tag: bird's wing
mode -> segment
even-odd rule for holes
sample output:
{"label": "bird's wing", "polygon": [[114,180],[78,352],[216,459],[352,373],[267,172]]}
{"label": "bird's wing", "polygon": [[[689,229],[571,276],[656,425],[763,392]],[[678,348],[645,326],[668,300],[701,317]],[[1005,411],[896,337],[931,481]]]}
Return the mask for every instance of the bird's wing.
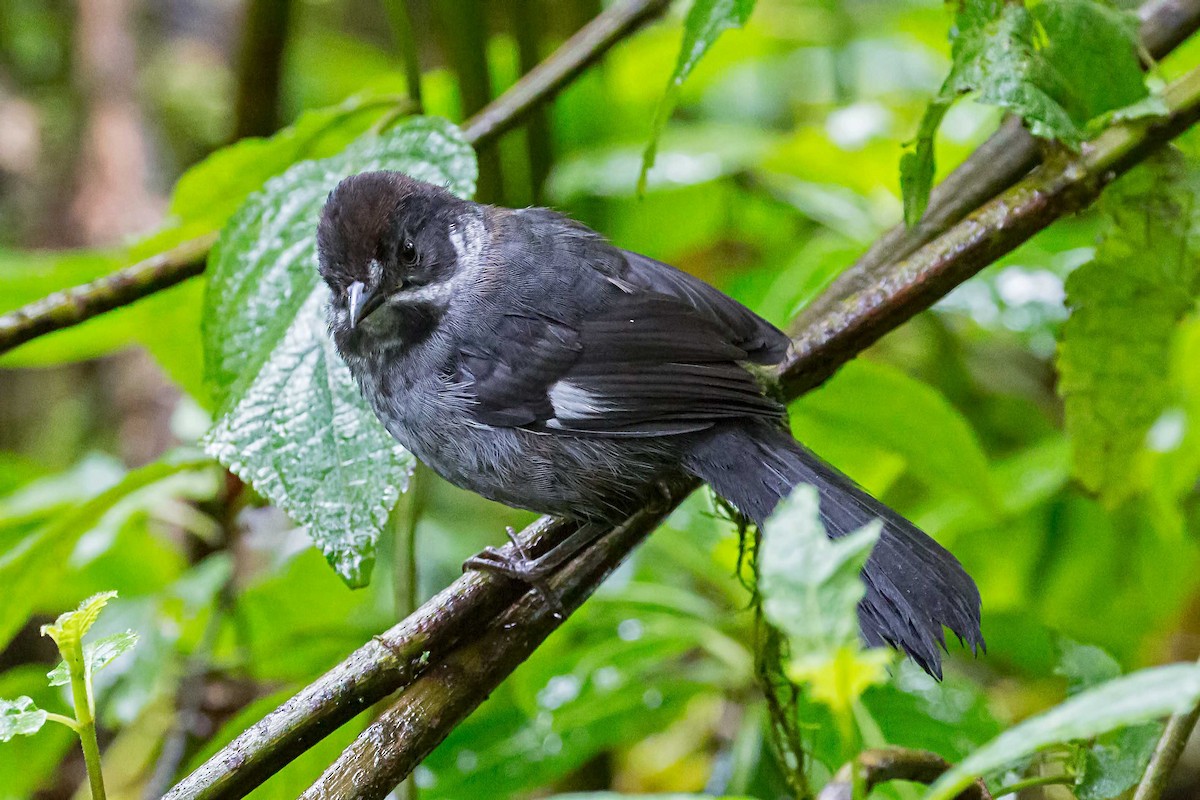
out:
{"label": "bird's wing", "polygon": [[540,310],[506,314],[485,334],[461,347],[457,378],[475,394],[474,416],[485,424],[577,432],[601,436],[656,436],[706,429],[720,419],[749,416],[778,418],[783,409],[774,401],[765,397],[757,381],[739,362],[772,363],[786,352],[787,337],[751,312],[700,281],[658,262],[605,247],[605,257],[575,302],[560,297]]}

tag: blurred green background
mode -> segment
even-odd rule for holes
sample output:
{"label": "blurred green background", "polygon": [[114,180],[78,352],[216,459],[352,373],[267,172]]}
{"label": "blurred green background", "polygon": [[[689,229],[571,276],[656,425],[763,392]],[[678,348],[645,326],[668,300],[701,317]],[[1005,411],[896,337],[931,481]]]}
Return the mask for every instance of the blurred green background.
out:
{"label": "blurred green background", "polygon": [[[1066,684],[1055,672],[1061,637],[1104,647],[1127,669],[1195,656],[1199,651],[1200,320],[1193,313],[1174,337],[1169,404],[1140,447],[1121,502],[1103,504],[1076,486],[1054,363],[1067,275],[1092,256],[1100,223],[1091,211],[1058,223],[912,321],[792,408],[797,436],[947,545],[977,579],[984,599],[985,658],[952,649],[943,685],[904,663],[894,684],[870,690],[857,720],[861,744],[893,743],[933,749],[953,760],[1010,723],[1061,700]],[[0,697],[28,694],[50,709],[63,702],[42,677],[55,656],[37,627],[96,590],[120,591],[100,625],[141,631],[143,643],[102,675],[99,700],[111,797],[138,797],[200,759],[401,615],[399,558],[389,538],[369,589],[349,591],[287,519],[216,468],[183,471],[129,496],[99,517],[76,520],[87,532],[59,557],[32,562],[21,547],[27,536],[173,447],[192,445],[211,423],[199,356],[200,281],[0,357],[0,574],[24,601],[0,610]],[[948,68],[947,11],[938,0],[760,0],[747,28],[725,34],[687,81],[642,198],[635,192],[642,151],[679,47],[681,8],[635,34],[481,159],[480,199],[508,205],[550,204],[625,246],[708,279],[781,326],[900,216],[897,159]],[[246,135],[269,135],[314,108],[405,93],[402,55],[379,0],[250,0],[266,26],[256,40],[238,0],[4,0],[0,5],[0,291],[5,309],[96,276],[122,262],[93,254],[171,223],[167,199],[178,176],[216,149]],[[700,792],[775,798],[787,791],[765,737],[765,709],[756,686],[749,596],[736,577],[736,534],[700,492],[416,772],[422,798],[521,797],[559,791]],[[598,0],[414,0],[412,8],[426,112],[462,121],[602,8]],[[421,599],[453,580],[463,559],[529,518],[424,476],[416,524]],[[83,770],[65,731],[0,745],[0,799],[72,797]],[[997,127],[999,111],[963,101],[946,118],[937,149],[943,174]],[[325,741],[252,796],[294,798],[360,728],[361,724]],[[823,770],[836,768],[846,747],[813,708],[809,735]],[[1174,797],[1200,794],[1200,751],[1185,759]],[[1198,56],[1190,45],[1161,65],[1167,78]],[[26,253],[91,247],[76,259]],[[386,115],[379,105],[360,130]]]}

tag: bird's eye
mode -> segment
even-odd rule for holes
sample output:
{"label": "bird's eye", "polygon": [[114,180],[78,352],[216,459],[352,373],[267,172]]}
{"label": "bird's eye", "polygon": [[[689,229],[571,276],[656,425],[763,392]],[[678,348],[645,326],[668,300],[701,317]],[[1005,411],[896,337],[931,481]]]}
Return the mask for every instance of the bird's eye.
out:
{"label": "bird's eye", "polygon": [[402,263],[406,266],[412,266],[416,264],[417,260],[417,253],[415,245],[412,240],[406,238],[401,245],[400,255]]}

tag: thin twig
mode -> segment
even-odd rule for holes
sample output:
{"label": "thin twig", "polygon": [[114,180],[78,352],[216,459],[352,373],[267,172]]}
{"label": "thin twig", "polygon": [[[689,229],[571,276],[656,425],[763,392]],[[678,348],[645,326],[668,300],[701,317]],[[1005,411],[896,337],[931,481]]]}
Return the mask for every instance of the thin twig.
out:
{"label": "thin twig", "polygon": [[172,249],[83,285],[55,293],[0,317],[0,354],[43,335],[78,324],[98,315],[129,304],[200,274],[204,271],[207,254],[216,238],[214,233],[185,242]]}
{"label": "thin twig", "polygon": [[385,11],[388,15],[396,45],[404,65],[406,85],[409,99],[414,103],[417,113],[421,113],[423,106],[419,52],[410,13],[408,0],[384,0]]}
{"label": "thin twig", "polygon": [[[1077,157],[1065,157],[1044,166],[900,264],[857,300],[834,305],[829,315],[796,341],[798,355],[787,360],[781,377],[785,395],[790,399],[816,386],[873,341],[932,304],[959,283],[1025,241],[1057,219],[1094,201],[1104,186],[1200,119],[1200,68],[1167,89],[1166,100],[1171,113],[1161,120],[1126,122],[1106,130]],[[545,623],[544,608],[535,602],[519,606],[444,660],[434,660],[402,694],[394,707],[370,725],[307,792],[306,798],[340,797],[349,800],[380,800],[558,625]],[[587,550],[555,580],[555,588],[571,600],[572,608],[595,589],[604,573],[577,569],[576,563],[598,557]],[[603,557],[617,564],[628,552],[604,548]],[[675,492],[671,496],[676,503],[685,493]]]}
{"label": "thin twig", "polygon": [[563,88],[615,44],[664,12],[670,0],[627,0],[607,9],[560,46],[556,51],[506,92],[478,113],[465,126],[466,138],[478,147],[494,139],[517,125],[533,109]]}
{"label": "thin twig", "polygon": [[280,98],[284,56],[292,14],[292,0],[250,0],[246,5],[238,65],[234,115],[235,123],[232,133],[232,141],[253,136],[268,136],[279,128]]}
{"label": "thin twig", "polygon": [[[863,795],[867,794],[876,786],[895,780],[910,781],[928,785],[935,781],[950,768],[950,764],[936,754],[926,751],[895,747],[862,751],[853,762],[844,765],[818,795],[818,800],[852,800],[855,796],[855,777],[863,782]],[[982,780],[977,782],[957,796],[956,800],[993,800]]]}
{"label": "thin twig", "polygon": [[[0,355],[37,337],[76,325],[98,315],[132,303],[142,298],[202,273],[208,251],[215,239],[214,232],[88,284],[65,290],[0,316]],[[533,70],[464,125],[466,140],[477,147],[485,146],[520,122],[540,104],[551,100],[560,90],[589,66],[597,62],[616,44],[666,9],[670,0],[632,0],[603,12]]]}
{"label": "thin twig", "polygon": [[1200,718],[1200,705],[1186,712],[1174,715],[1169,719],[1143,776],[1134,795],[1133,800],[1159,800],[1167,788],[1172,774],[1185,749],[1187,743]]}

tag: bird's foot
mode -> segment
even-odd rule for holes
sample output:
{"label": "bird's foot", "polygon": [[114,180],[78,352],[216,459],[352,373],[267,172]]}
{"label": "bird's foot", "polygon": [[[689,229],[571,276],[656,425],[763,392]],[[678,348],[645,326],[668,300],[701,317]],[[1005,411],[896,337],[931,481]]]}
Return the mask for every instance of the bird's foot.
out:
{"label": "bird's foot", "polygon": [[560,619],[565,618],[565,609],[560,599],[549,586],[547,579],[557,564],[549,564],[543,559],[535,559],[530,557],[519,540],[513,528],[509,526],[505,530],[512,544],[515,555],[494,547],[487,547],[479,553],[465,561],[463,565],[463,570],[474,570],[498,575],[527,584],[542,598],[555,616]]}

